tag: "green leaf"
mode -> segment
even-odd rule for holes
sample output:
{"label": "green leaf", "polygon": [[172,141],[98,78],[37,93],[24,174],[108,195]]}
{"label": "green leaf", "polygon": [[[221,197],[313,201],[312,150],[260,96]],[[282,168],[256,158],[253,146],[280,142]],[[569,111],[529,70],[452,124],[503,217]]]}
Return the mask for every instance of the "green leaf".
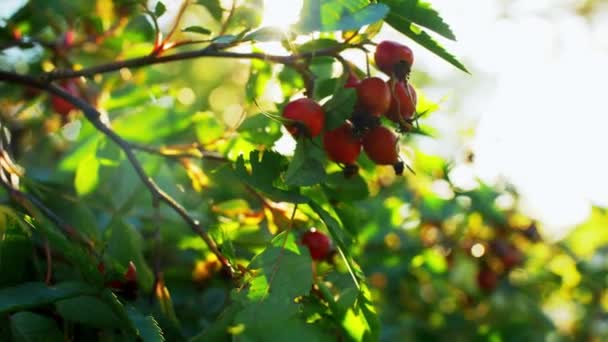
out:
{"label": "green leaf", "polygon": [[[4,230],[5,227],[0,227],[0,275],[0,287],[16,284],[27,279],[28,275],[28,265],[31,261],[32,248],[33,246],[31,238],[13,222],[11,218],[5,216],[2,223],[7,225],[8,229]],[[6,214],[0,213],[1,216]]]}
{"label": "green leaf", "polygon": [[345,239],[345,235],[339,222],[319,204],[313,201],[309,201],[308,205],[314,211],[325,224],[333,240],[337,245],[338,250],[346,264],[350,274],[355,284],[358,288],[360,287],[359,282],[365,278],[358,266],[354,263],[349,251],[348,247],[344,241]]}
{"label": "green leaf", "polygon": [[324,32],[343,30],[355,30],[383,19],[389,12],[389,7],[383,4],[366,4],[366,1],[353,1],[349,2],[337,0],[323,1],[317,0],[305,1],[301,14],[301,20],[294,26],[294,30],[300,33],[308,33],[317,31]]}
{"label": "green leaf", "polygon": [[280,189],[274,186],[274,181],[279,178],[286,161],[286,159],[277,153],[268,151],[263,152],[261,160],[259,151],[251,151],[249,162],[251,166],[252,172],[248,172],[245,166],[245,161],[242,155],[238,157],[234,165],[236,174],[246,183],[261,192],[274,201],[280,202],[305,203],[309,200],[297,192]]}
{"label": "green leaf", "polygon": [[263,114],[256,114],[245,119],[242,124],[238,127],[238,131],[241,137],[254,144],[260,145],[271,146],[275,141],[281,137],[281,124],[275,120],[270,119],[269,117]]}
{"label": "green leaf", "polygon": [[405,22],[411,22],[431,30],[451,40],[456,40],[456,37],[447,23],[443,19],[436,10],[432,8],[431,4],[421,0],[381,0],[381,2],[387,4],[390,8],[389,18],[392,20],[399,20]]}
{"label": "green leaf", "polygon": [[129,306],[127,310],[129,318],[137,330],[138,336],[145,342],[161,342],[165,341],[162,331],[157,322],[153,316],[145,316],[133,307]]}
{"label": "green leaf", "polygon": [[310,256],[297,244],[295,236],[293,233],[282,232],[273,238],[270,244],[264,251],[253,258],[248,268],[250,269],[259,270],[258,275],[252,280],[247,297],[251,300],[262,300],[269,295],[287,299],[287,303],[297,296],[307,294],[310,290],[313,279]]}
{"label": "green leaf", "polygon": [[192,119],[193,123],[195,123],[196,137],[197,135],[198,140],[202,145],[206,145],[211,143],[217,140],[223,136],[225,129],[224,125],[223,125],[213,112],[200,112],[195,115]]}
{"label": "green leaf", "polygon": [[59,342],[64,341],[63,335],[57,326],[56,322],[52,319],[41,315],[25,311],[14,314],[10,318],[11,328],[14,341],[21,342]]}
{"label": "green leaf", "polygon": [[160,1],[158,1],[155,7],[154,14],[157,17],[159,17],[163,15],[166,11],[166,6]]}
{"label": "green leaf", "polygon": [[89,296],[79,296],[81,297],[71,298],[59,301],[55,303],[58,313],[65,319],[69,321],[76,322],[93,327],[100,328],[116,328],[125,326],[126,322],[122,322],[115,314],[112,310],[106,303],[95,297]]}
{"label": "green leaf", "polygon": [[86,294],[94,294],[98,291],[84,283],[69,282],[60,283],[55,286],[48,286],[41,282],[33,282],[29,283],[25,283],[12,287],[0,289],[0,314],[15,311],[27,309],[49,304],[59,300]]}
{"label": "green leaf", "polygon": [[336,172],[329,175],[325,183],[323,184],[330,199],[339,201],[350,202],[365,199],[369,197],[369,192],[367,184],[361,175],[358,174],[347,179],[342,172]]}
{"label": "green leaf", "polygon": [[213,17],[216,20],[220,21],[222,18],[223,10],[222,8],[219,0],[199,0],[198,3],[199,3],[205,7],[206,7],[209,12]]}
{"label": "green leaf", "polygon": [[98,179],[99,163],[97,159],[94,154],[91,154],[81,160],[77,167],[75,177],[74,184],[76,191],[79,196],[83,196],[89,194],[94,191],[98,184]]}
{"label": "green leaf", "polygon": [[410,22],[404,22],[390,14],[385,21],[394,28],[427,49],[459,69],[467,73],[470,73],[463,64],[455,57],[447,51],[447,50],[424,31],[414,24]]}
{"label": "green leaf", "polygon": [[247,34],[243,39],[245,41],[249,41],[249,40],[261,42],[278,41],[284,40],[289,38],[289,34],[285,32],[282,28],[278,27],[263,27]]}
{"label": "green leaf", "polygon": [[233,35],[224,35],[214,38],[212,41],[217,44],[230,44],[237,40],[237,36]]}
{"label": "green leaf", "polygon": [[139,285],[145,292],[152,288],[153,276],[152,271],[147,264],[143,254],[143,239],[137,230],[120,219],[115,219],[109,226],[108,230],[111,235],[108,242],[107,253],[121,263],[125,268],[131,260],[133,261],[137,270],[137,280]]}
{"label": "green leaf", "polygon": [[357,99],[356,90],[351,88],[338,87],[333,97],[323,105],[324,110],[326,114],[326,130],[331,130],[340,126],[352,115]]}
{"label": "green leaf", "polygon": [[311,52],[325,49],[329,49],[337,47],[343,44],[333,39],[325,38],[318,38],[320,39],[315,39],[302,44],[296,48],[296,52],[302,53]]}
{"label": "green leaf", "polygon": [[208,29],[204,28],[200,26],[190,26],[182,30],[182,32],[188,32],[201,34],[206,35],[208,35],[212,33],[212,31]]}
{"label": "green leaf", "polygon": [[294,156],[287,170],[285,177],[285,184],[292,186],[310,186],[318,184],[324,181],[326,177],[325,169],[323,163],[323,155],[320,156],[318,148],[306,140],[300,140],[297,145]]}

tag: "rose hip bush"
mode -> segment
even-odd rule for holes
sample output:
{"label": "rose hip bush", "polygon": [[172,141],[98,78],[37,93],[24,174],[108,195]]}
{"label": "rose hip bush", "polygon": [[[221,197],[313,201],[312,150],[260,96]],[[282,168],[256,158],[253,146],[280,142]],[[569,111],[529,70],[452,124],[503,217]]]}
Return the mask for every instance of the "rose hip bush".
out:
{"label": "rose hip bush", "polygon": [[[604,229],[606,213],[596,210],[589,222],[560,243],[546,243],[533,220],[518,211],[518,193],[507,184],[463,186],[452,175],[471,167],[472,155],[447,161],[420,151],[419,140],[437,138],[425,119],[444,114],[424,90],[435,81],[416,67],[423,58],[443,60],[471,77],[464,65],[441,45],[441,40],[455,40],[454,33],[431,4],[421,1],[304,0],[298,22],[284,29],[262,26],[263,3],[259,0],[224,1],[206,0],[177,2],[122,0],[77,1],[29,0],[0,20],[0,200],[0,340],[5,341],[186,341],[242,341],[565,340],[597,341],[607,338],[607,250],[600,248],[608,239]],[[385,40],[377,35],[384,26],[400,32],[399,39]],[[564,310],[573,313],[568,322],[557,319]],[[347,58],[346,50],[360,54],[359,61]],[[434,57],[418,56],[425,49]]]}

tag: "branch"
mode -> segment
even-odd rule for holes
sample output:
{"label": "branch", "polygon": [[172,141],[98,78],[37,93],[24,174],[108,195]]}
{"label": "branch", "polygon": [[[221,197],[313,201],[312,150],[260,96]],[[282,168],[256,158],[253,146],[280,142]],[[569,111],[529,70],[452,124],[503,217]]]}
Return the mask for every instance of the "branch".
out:
{"label": "branch", "polygon": [[57,69],[48,73],[42,74],[41,79],[49,81],[79,77],[91,77],[98,74],[107,73],[117,71],[123,68],[137,68],[152,65],[192,59],[203,57],[215,57],[241,59],[258,59],[276,63],[292,65],[300,59],[308,59],[320,56],[334,56],[343,50],[354,47],[349,45],[341,45],[336,47],[330,48],[298,54],[288,55],[272,55],[261,53],[240,53],[220,50],[223,46],[219,44],[212,44],[204,48],[196,50],[177,53],[170,55],[156,56],[152,55],[134,58],[121,61],[113,62],[79,70],[65,70]]}
{"label": "branch", "polygon": [[163,202],[175,211],[191,228],[195,233],[201,237],[225,268],[233,275],[235,270],[227,259],[221,252],[213,240],[202,227],[199,221],[190,216],[184,207],[183,207],[157,185],[152,178],[146,174],[141,164],[137,159],[130,143],[124,140],[116,133],[102,122],[100,118],[101,114],[93,107],[88,103],[82,99],[72,95],[55,85],[44,83],[32,77],[4,71],[0,71],[0,81],[25,85],[44,90],[72,104],[81,110],[88,121],[99,131],[105,135],[122,149],[137,174],[142,182],[148,189],[153,197],[153,201],[158,200]]}

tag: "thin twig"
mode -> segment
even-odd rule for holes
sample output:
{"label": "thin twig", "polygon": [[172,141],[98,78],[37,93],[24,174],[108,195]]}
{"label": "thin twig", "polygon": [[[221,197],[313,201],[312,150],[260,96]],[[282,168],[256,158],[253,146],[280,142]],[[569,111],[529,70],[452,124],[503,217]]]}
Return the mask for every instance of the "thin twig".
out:
{"label": "thin twig", "polygon": [[44,246],[45,255],[46,263],[47,268],[46,269],[45,283],[48,285],[52,284],[51,283],[52,277],[52,256],[50,247],[48,239],[45,239]]}
{"label": "thin twig", "polygon": [[129,146],[133,149],[148,153],[157,155],[168,158],[174,158],[178,159],[183,158],[199,158],[226,162],[230,160],[216,152],[208,151],[203,148],[200,144],[195,144],[176,146],[167,146],[155,147],[132,142],[128,142]]}
{"label": "thin twig", "polygon": [[233,0],[232,3],[230,11],[226,19],[222,25],[222,26],[218,35],[219,36],[221,36],[225,34],[231,21],[233,16],[236,9],[236,6],[237,0]]}
{"label": "thin twig", "polygon": [[155,290],[162,278],[162,273],[161,242],[161,224],[160,201],[158,197],[154,196],[152,198],[152,204],[154,211],[154,231],[153,236],[154,248],[154,262],[153,266],[154,276],[154,287],[153,285],[150,298],[153,300],[155,295]]}

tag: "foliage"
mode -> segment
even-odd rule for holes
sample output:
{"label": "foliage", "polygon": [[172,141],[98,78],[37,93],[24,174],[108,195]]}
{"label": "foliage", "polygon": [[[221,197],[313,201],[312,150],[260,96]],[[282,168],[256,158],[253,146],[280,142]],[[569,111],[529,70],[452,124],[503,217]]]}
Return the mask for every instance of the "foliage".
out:
{"label": "foliage", "polygon": [[[352,48],[371,55],[375,37],[384,22],[403,34],[403,41],[415,49],[427,49],[465,73],[467,68],[440,44],[438,39],[455,40],[455,34],[430,3],[417,0],[305,0],[298,22],[285,31],[261,26],[262,1],[246,0],[236,2],[212,0],[178,2],[118,0],[77,1],[30,0],[0,23],[0,168],[0,340],[31,341],[92,340],[194,341],[253,340],[275,341],[526,340],[600,340],[608,338],[608,258],[604,211],[597,210],[590,221],[561,243],[542,242],[534,222],[519,212],[517,192],[504,185],[489,186],[475,181],[467,188],[452,177],[454,167],[469,168],[469,162],[450,162],[419,152],[416,143],[424,138],[426,126],[418,124],[439,107],[419,91],[418,114],[401,140],[401,156],[415,172],[397,176],[390,166],[375,166],[363,153],[358,157],[359,173],[349,177],[323,153],[321,137],[293,139],[285,129],[280,114],[286,103],[304,93],[322,105],[326,115],[326,131],[340,126],[357,109],[356,91],[344,87],[349,75],[366,76],[340,53]],[[325,260],[314,261],[299,238],[313,226],[331,237],[334,250]],[[577,314],[568,325],[549,319],[564,306]],[[267,43],[282,45],[287,54],[272,54]],[[69,110],[56,110],[56,97],[66,102]],[[486,271],[493,281],[478,279]],[[68,93],[66,82],[77,86]]]}

